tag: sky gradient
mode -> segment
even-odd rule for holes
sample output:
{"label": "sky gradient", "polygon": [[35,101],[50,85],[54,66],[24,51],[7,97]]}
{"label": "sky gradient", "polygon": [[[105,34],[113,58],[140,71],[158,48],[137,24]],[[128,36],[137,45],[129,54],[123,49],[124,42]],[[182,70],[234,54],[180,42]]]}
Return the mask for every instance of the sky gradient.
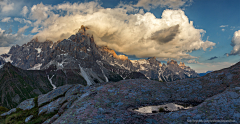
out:
{"label": "sky gradient", "polygon": [[24,0],[20,1],[14,0],[0,0],[0,54],[7,53],[11,46],[16,44],[21,45],[28,42],[33,38],[38,37],[40,41],[51,40],[53,41],[62,40],[76,33],[79,28],[84,25],[89,27],[88,33],[93,34],[96,44],[101,46],[106,45],[114,50],[119,54],[127,55],[129,59],[133,60],[151,57],[155,57],[164,64],[170,59],[183,62],[199,73],[216,70],[228,67],[239,62],[240,48],[240,18],[239,14],[240,10],[240,0],[154,0],[136,0],[132,1],[126,0],[71,0],[67,1],[59,0]]}

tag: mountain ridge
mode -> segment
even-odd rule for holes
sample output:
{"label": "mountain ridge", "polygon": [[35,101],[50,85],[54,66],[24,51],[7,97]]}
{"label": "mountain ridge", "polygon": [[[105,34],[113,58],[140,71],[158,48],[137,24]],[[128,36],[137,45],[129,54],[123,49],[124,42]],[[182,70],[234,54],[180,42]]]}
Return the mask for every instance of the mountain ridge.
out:
{"label": "mountain ridge", "polygon": [[[33,39],[29,42],[21,46],[17,45],[16,46],[12,46],[8,54],[9,54],[8,61],[12,61],[13,65],[27,70],[28,69],[32,70],[37,69],[47,69],[51,64],[55,64],[57,67],[57,69],[79,69],[79,64],[83,69],[87,69],[86,74],[95,78],[90,80],[88,84],[93,84],[96,78],[100,83],[107,80],[100,80],[110,76],[107,74],[114,73],[120,75],[124,80],[129,73],[136,72],[142,73],[149,79],[157,80],[162,81],[172,81],[181,79],[198,77],[198,75],[195,71],[181,63],[175,67],[170,64],[165,65],[160,62],[156,60],[156,57],[152,57],[146,60],[139,60],[135,61],[129,60],[127,56],[123,55],[117,55],[115,51],[111,49],[106,46],[97,46],[94,41],[93,35],[89,36],[86,32],[89,28],[82,26],[75,35],[72,35],[67,39],[53,43],[52,41],[39,42],[37,38]],[[95,61],[99,61],[100,63],[104,63],[102,67],[100,64]],[[72,65],[66,63],[74,63],[73,67]],[[177,62],[172,60],[172,63]],[[92,68],[92,71],[87,70]]]}

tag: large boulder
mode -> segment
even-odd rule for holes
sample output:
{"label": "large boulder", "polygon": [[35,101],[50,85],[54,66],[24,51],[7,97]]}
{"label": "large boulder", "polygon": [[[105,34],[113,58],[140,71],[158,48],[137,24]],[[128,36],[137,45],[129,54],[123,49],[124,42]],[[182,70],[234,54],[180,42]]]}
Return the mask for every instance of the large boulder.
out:
{"label": "large boulder", "polygon": [[20,103],[17,107],[18,108],[25,110],[29,110],[33,108],[34,106],[35,108],[34,98],[30,98],[32,99],[28,99]]}
{"label": "large boulder", "polygon": [[49,102],[55,98],[56,98],[63,95],[67,92],[67,90],[71,88],[73,85],[63,85],[65,86],[58,87],[58,88],[53,90],[50,92],[46,94],[40,95],[38,98],[38,106],[40,106],[44,104]]}

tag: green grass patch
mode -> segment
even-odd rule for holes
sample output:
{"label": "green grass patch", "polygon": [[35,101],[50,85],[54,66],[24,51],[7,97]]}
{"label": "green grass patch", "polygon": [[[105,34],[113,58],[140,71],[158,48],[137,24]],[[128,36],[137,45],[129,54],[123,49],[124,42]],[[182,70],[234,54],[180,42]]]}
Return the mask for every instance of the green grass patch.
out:
{"label": "green grass patch", "polygon": [[[17,111],[11,114],[4,117],[0,117],[0,123],[3,124],[40,124],[47,120],[48,119],[52,117],[56,114],[57,114],[57,111],[51,112],[53,113],[38,115],[39,109],[37,102],[38,98],[39,97],[35,97],[34,99],[35,107],[29,110],[23,110],[19,108],[17,108]],[[25,123],[25,119],[31,115],[33,115],[33,118],[27,123]],[[0,107],[0,110],[6,111],[7,109],[3,107]]]}
{"label": "green grass patch", "polygon": [[0,114],[2,114],[8,111],[9,111],[9,109],[2,106],[0,106]]}
{"label": "green grass patch", "polygon": [[165,109],[161,107],[159,108],[159,112],[165,112]]}

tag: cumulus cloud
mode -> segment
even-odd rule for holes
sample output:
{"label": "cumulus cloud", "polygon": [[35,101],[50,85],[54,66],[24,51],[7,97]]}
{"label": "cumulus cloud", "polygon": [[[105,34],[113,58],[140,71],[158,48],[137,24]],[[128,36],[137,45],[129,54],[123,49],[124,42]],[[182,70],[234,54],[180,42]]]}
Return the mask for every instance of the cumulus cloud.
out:
{"label": "cumulus cloud", "polygon": [[21,13],[23,16],[27,16],[26,15],[28,12],[29,11],[27,6],[24,6],[22,9]]}
{"label": "cumulus cloud", "polygon": [[51,6],[50,5],[48,6],[42,4],[44,3],[39,3],[41,4],[33,5],[31,9],[30,18],[34,20],[42,20],[47,19],[49,14],[50,14],[50,10]]}
{"label": "cumulus cloud", "polygon": [[233,49],[229,55],[235,55],[240,54],[240,30],[236,31],[235,31],[234,35],[231,41],[231,46],[233,46]]}
{"label": "cumulus cloud", "polygon": [[6,17],[2,19],[1,22],[7,22],[11,21],[11,17]]}
{"label": "cumulus cloud", "polygon": [[9,16],[7,17],[13,16],[11,17],[16,16],[20,16],[22,9],[26,4],[29,4],[25,2],[27,1],[25,0],[0,0],[0,17],[4,17]]}
{"label": "cumulus cloud", "polygon": [[25,26],[21,28],[20,27],[17,33],[20,34],[24,33],[24,31],[28,28],[30,27],[26,25],[27,26]]}
{"label": "cumulus cloud", "polygon": [[27,20],[23,18],[14,18],[14,21],[19,21],[17,22],[24,23],[31,24],[33,23],[29,20]]}
{"label": "cumulus cloud", "polygon": [[219,58],[215,56],[213,57],[212,57],[209,59],[207,60],[212,60],[217,58]]}
{"label": "cumulus cloud", "polygon": [[222,25],[219,27],[228,27],[228,25]]}
{"label": "cumulus cloud", "polygon": [[157,31],[156,32],[152,34],[151,40],[155,40],[159,42],[160,44],[164,44],[169,42],[172,41],[179,32],[179,25],[177,25],[164,29]]}
{"label": "cumulus cloud", "polygon": [[0,1],[0,8],[1,12],[5,13],[3,12],[10,12],[8,11],[14,10],[14,3],[7,0],[4,0]]}
{"label": "cumulus cloud", "polygon": [[194,59],[190,60],[188,60],[187,63],[200,63]]}
{"label": "cumulus cloud", "polygon": [[[75,34],[82,25],[89,26],[88,34],[93,34],[96,44],[101,46],[105,45],[119,52],[129,55],[134,55],[139,58],[144,57],[173,58],[197,58],[187,53],[201,49],[206,50],[215,46],[215,43],[207,40],[203,42],[202,35],[206,32],[202,29],[197,29],[193,26],[193,22],[188,19],[183,10],[164,10],[162,14],[162,18],[157,18],[150,12],[145,13],[140,9],[137,10],[133,8],[124,6],[123,5],[112,9],[110,8],[103,8],[96,2],[90,2],[86,3],[67,3],[51,6],[42,4],[34,5],[31,9],[31,19],[36,20],[32,32],[40,32],[34,37],[38,37],[41,42],[47,39],[55,41],[67,38],[73,34]],[[54,12],[59,11],[66,13],[65,16]],[[134,12],[133,14],[129,14],[129,12]]]}
{"label": "cumulus cloud", "polygon": [[14,44],[18,44],[20,45],[26,42],[27,40],[27,42],[31,40],[30,39],[33,37],[29,35],[28,36],[21,34],[18,33],[14,34],[11,33],[11,30],[7,31],[8,30],[2,30],[0,27],[0,47],[8,47]]}
{"label": "cumulus cloud", "polygon": [[222,29],[223,33],[225,30],[226,29]]}
{"label": "cumulus cloud", "polygon": [[139,0],[137,4],[133,6],[138,7],[142,7],[147,10],[150,10],[151,8],[155,8],[159,6],[162,7],[168,7],[173,9],[177,9],[185,5],[187,6],[188,5],[193,1],[191,0]]}

